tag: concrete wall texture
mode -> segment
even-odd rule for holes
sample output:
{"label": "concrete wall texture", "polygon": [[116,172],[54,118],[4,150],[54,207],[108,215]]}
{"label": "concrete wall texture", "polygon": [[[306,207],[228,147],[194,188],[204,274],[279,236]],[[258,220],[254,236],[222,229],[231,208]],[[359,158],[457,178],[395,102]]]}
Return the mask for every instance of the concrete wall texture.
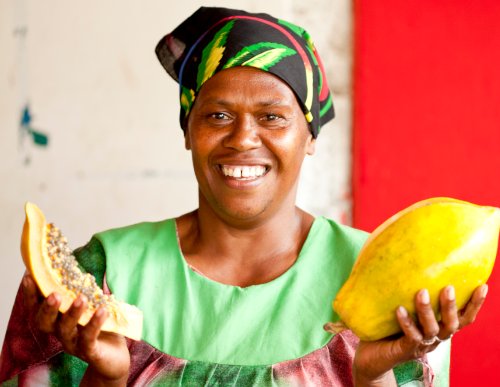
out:
{"label": "concrete wall texture", "polygon": [[[0,5],[0,150],[3,161],[0,165],[0,246],[0,281],[2,288],[0,303],[0,340],[1,344],[16,291],[24,269],[19,251],[19,239],[24,218],[23,205],[28,200],[39,205],[49,219],[62,229],[73,247],[83,244],[97,231],[141,221],[177,216],[197,206],[197,185],[191,169],[190,154],[185,150],[178,122],[177,86],[164,72],[153,54],[156,42],[203,3],[195,0],[184,0],[182,4],[156,0],[141,3],[129,0],[104,2],[95,0],[68,3],[62,0],[1,0]],[[311,33],[322,56],[330,86],[334,93],[337,118],[322,129],[315,155],[306,160],[299,192],[299,205],[317,215],[324,215],[349,223],[351,210],[350,170],[351,96],[351,5],[349,0],[278,1],[248,0],[244,1],[217,1],[215,5],[267,12],[303,26]]]}

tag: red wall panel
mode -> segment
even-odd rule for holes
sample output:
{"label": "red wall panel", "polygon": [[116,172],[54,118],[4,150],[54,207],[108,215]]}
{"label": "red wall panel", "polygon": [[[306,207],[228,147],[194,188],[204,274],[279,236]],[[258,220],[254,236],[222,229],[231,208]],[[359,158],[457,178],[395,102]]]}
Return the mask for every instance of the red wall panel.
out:
{"label": "red wall panel", "polygon": [[[483,204],[500,206],[500,0],[425,0],[415,1],[385,0],[381,1],[355,0],[354,134],[353,163],[354,226],[370,231],[391,215],[416,201],[435,196],[448,196]],[[452,386],[493,385],[495,367],[500,367],[500,335],[498,331],[500,314],[500,259],[489,282],[490,290],[486,305],[474,326],[469,327],[454,338],[452,353]]]}

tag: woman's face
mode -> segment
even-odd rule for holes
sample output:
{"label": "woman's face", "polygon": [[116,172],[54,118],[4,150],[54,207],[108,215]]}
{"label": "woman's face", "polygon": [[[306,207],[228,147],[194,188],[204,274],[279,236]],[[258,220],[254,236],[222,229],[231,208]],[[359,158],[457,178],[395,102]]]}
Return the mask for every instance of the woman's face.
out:
{"label": "woman's face", "polygon": [[191,150],[194,168],[200,191],[200,207],[206,204],[221,218],[232,223],[263,220],[289,205],[294,207],[299,173],[305,155],[314,153],[314,142],[303,113],[292,91],[286,83],[269,73],[249,67],[236,67],[219,72],[205,83],[197,96],[188,119],[186,134],[186,148]]}

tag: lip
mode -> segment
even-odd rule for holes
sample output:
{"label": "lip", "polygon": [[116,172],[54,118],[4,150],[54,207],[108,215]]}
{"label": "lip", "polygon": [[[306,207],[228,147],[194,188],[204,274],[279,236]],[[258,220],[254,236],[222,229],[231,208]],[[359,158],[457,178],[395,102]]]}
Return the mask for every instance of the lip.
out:
{"label": "lip", "polygon": [[[271,169],[270,163],[259,161],[248,161],[240,160],[234,161],[234,160],[230,162],[228,161],[216,164],[216,169],[218,173],[221,177],[227,186],[231,188],[238,189],[248,189],[253,188],[261,184]],[[240,177],[236,178],[236,177],[225,175],[223,172],[223,167],[233,168],[242,167],[264,167],[265,171],[261,176]]]}

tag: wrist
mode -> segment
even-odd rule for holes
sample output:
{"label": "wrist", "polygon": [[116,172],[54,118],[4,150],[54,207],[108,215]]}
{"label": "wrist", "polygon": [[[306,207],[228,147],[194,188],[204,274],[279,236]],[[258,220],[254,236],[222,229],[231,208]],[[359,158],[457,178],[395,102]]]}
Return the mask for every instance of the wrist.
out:
{"label": "wrist", "polygon": [[98,387],[102,386],[117,387],[126,386],[128,378],[128,372],[124,375],[111,378],[103,375],[98,372],[89,365],[79,386],[87,387],[86,386]]}
{"label": "wrist", "polygon": [[354,367],[353,368],[352,372],[353,378],[354,386],[359,387],[379,387],[398,386],[392,369],[382,374],[377,376],[367,375],[361,372]]}

